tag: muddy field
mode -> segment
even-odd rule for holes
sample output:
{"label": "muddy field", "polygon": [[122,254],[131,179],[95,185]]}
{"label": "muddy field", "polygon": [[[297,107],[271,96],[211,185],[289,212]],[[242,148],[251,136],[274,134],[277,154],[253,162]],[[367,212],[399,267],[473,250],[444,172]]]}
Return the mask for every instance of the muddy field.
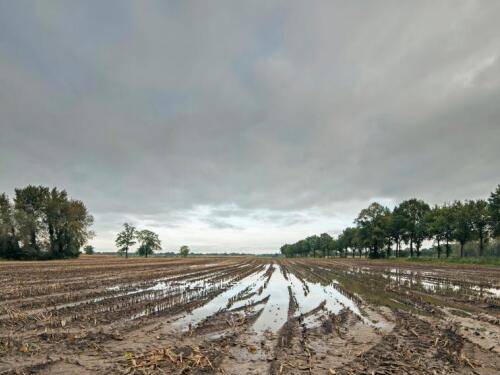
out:
{"label": "muddy field", "polygon": [[250,258],[126,259],[95,256],[71,261],[0,263],[0,374],[386,374],[498,374],[500,370],[500,269],[493,267],[441,266],[345,259],[283,259],[277,260]]}

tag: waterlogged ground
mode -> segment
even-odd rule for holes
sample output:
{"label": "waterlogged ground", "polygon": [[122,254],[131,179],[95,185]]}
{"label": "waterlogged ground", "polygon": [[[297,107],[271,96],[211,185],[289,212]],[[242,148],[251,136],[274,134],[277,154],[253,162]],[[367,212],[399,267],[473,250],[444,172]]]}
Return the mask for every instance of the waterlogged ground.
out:
{"label": "waterlogged ground", "polygon": [[500,271],[498,267],[440,266],[413,263],[343,259],[263,259],[251,258],[125,259],[95,256],[73,261],[0,263],[0,374],[387,374],[500,374]]}

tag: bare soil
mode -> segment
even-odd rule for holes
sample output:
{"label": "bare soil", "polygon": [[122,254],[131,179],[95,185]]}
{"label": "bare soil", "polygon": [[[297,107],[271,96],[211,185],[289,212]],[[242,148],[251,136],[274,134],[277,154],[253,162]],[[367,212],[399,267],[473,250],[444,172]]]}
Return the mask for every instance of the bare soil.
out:
{"label": "bare soil", "polygon": [[0,262],[0,374],[387,374],[500,374],[500,271],[499,267],[438,265],[350,259],[264,259],[250,257],[216,257],[177,259],[127,259],[99,256],[85,256],[77,260],[41,262]]}

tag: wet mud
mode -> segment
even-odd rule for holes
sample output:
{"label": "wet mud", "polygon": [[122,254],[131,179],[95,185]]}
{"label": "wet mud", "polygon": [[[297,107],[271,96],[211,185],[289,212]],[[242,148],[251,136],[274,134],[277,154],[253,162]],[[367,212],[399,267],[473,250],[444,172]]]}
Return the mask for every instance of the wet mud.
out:
{"label": "wet mud", "polygon": [[251,257],[125,260],[111,257],[87,257],[74,261],[0,263],[1,279],[10,281],[0,290],[0,374],[361,374],[496,374],[500,372],[500,272],[496,267],[433,266],[392,262],[343,259],[263,259]]}

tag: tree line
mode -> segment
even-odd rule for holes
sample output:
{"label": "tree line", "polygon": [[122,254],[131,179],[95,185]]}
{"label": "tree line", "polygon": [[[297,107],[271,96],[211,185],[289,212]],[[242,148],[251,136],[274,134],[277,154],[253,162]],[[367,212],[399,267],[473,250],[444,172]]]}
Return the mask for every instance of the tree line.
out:
{"label": "tree line", "polygon": [[[500,237],[500,184],[487,200],[481,199],[475,200],[459,201],[432,207],[421,199],[410,199],[402,202],[392,210],[376,202],[361,211],[354,221],[355,226],[346,228],[335,238],[326,233],[310,236],[293,244],[286,244],[281,247],[281,253],[287,257],[302,256],[329,256],[333,255],[344,256],[348,254],[361,256],[366,255],[372,258],[391,257],[399,257],[407,254],[411,257],[420,256],[423,243],[427,240],[434,241],[436,253],[438,257],[444,256],[449,257],[452,250],[452,244],[458,245],[460,250],[460,257],[464,256],[464,246],[471,241],[477,241],[479,255],[483,257],[487,241]],[[408,248],[403,250],[403,244]]]}
{"label": "tree line", "polygon": [[91,229],[93,218],[82,201],[69,198],[67,191],[43,186],[29,185],[23,188],[16,188],[13,201],[4,193],[0,194],[0,258],[26,260],[74,258],[79,256],[80,249],[94,234]]}

